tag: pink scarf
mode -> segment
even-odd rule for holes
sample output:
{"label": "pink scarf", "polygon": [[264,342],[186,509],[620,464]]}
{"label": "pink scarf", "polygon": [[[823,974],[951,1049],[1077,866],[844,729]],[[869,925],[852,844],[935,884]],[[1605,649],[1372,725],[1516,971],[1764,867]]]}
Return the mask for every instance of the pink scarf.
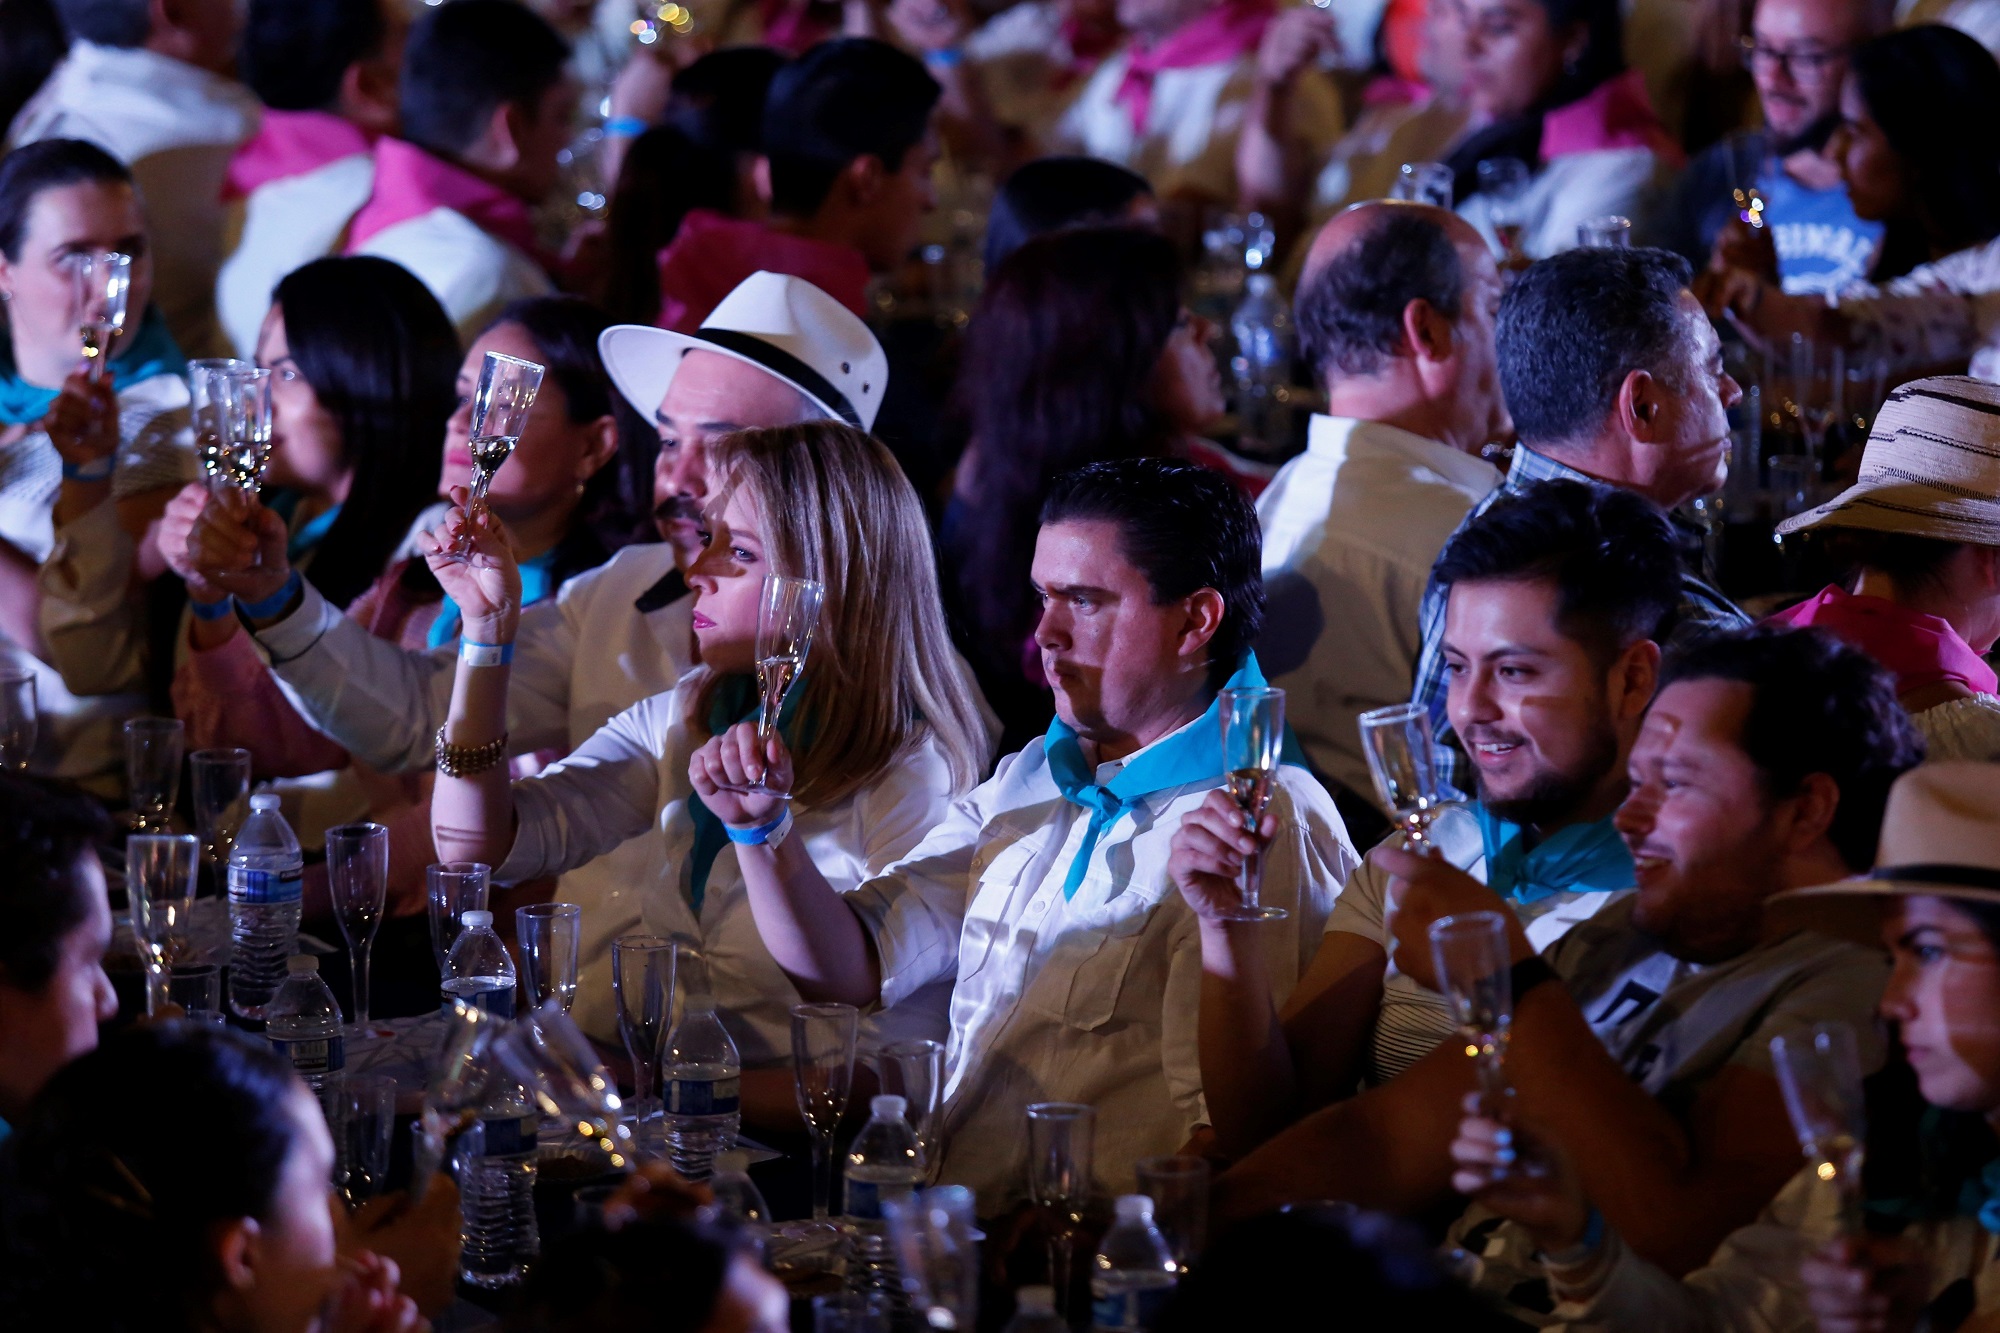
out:
{"label": "pink scarf", "polygon": [[1794,627],[1818,626],[1869,655],[1896,676],[1899,694],[1949,681],[1978,694],[2000,691],[2000,678],[1945,619],[1908,610],[1882,598],[1853,595],[1831,585],[1814,598],[1771,617],[1770,623]]}
{"label": "pink scarf", "polygon": [[1147,126],[1155,76],[1166,70],[1195,68],[1234,60],[1256,49],[1273,15],[1274,0],[1227,0],[1180,27],[1148,49],[1135,37],[1130,47],[1126,70],[1113,99],[1130,114],[1135,134],[1144,135]]}
{"label": "pink scarf", "polygon": [[460,213],[486,233],[508,243],[548,266],[538,249],[531,210],[526,202],[460,167],[436,157],[403,140],[385,137],[376,146],[376,176],[373,193],[351,224],[347,252],[353,255],[372,237],[389,228],[443,207]]}
{"label": "pink scarf", "polygon": [[1684,162],[1684,154],[1661,124],[1653,108],[1641,73],[1632,69],[1603,82],[1584,97],[1549,111],[1544,118],[1540,154],[1543,161],[1575,153],[1634,147],[1645,148],[1676,168]]}
{"label": "pink scarf", "polygon": [[341,159],[369,152],[373,140],[364,130],[343,118],[328,112],[265,110],[259,132],[238,149],[226,172],[224,198],[243,198],[267,183],[306,174]]}

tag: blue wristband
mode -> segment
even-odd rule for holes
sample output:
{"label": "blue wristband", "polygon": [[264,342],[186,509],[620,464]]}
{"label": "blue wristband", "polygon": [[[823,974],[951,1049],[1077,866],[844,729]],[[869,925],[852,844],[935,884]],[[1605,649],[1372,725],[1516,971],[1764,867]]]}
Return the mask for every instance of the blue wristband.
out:
{"label": "blue wristband", "polygon": [[461,639],[459,660],[467,665],[475,667],[492,667],[510,664],[514,655],[514,644],[487,645]]}
{"label": "blue wristband", "polygon": [[234,611],[232,600],[226,597],[218,602],[205,602],[190,598],[189,603],[190,612],[197,620],[213,622],[230,617]]}
{"label": "blue wristband", "polygon": [[730,841],[740,845],[763,845],[791,818],[791,812],[788,805],[777,817],[760,826],[741,828],[725,825],[725,831]]}
{"label": "blue wristband", "polygon": [[930,51],[924,57],[925,62],[943,69],[955,68],[965,61],[965,53],[961,47],[946,47]]}
{"label": "blue wristband", "polygon": [[623,115],[608,118],[603,125],[603,132],[607,137],[620,138],[634,138],[644,133],[650,126],[644,119],[634,116]]}
{"label": "blue wristband", "polygon": [[65,480],[89,482],[97,482],[107,480],[111,477],[114,467],[114,456],[107,455],[101,458],[82,464],[72,464],[66,461],[62,463],[62,475]]}
{"label": "blue wristband", "polygon": [[253,603],[243,602],[239,597],[236,604],[241,613],[254,620],[272,617],[283,611],[302,588],[302,577],[295,568],[282,587],[269,598]]}

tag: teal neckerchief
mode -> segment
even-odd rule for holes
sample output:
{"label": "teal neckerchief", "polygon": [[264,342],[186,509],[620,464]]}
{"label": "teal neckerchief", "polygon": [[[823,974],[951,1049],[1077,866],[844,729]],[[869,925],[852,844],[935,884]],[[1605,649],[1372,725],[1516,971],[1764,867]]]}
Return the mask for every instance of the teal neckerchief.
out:
{"label": "teal neckerchief", "polygon": [[1634,887],[1635,874],[1629,850],[1614,828],[1611,817],[1558,830],[1529,850],[1523,826],[1506,821],[1488,810],[1483,803],[1474,802],[1469,807],[1478,820],[1484,845],[1487,885],[1499,895],[1521,905],[1530,904],[1558,892],[1607,892]]}
{"label": "teal neckerchief", "polygon": [[[705,899],[706,884],[715,859],[728,842],[724,823],[705,805],[698,793],[690,791],[688,806],[695,833],[690,859],[690,901],[697,922]],[[720,736],[733,725],[754,717],[760,705],[754,676],[736,675],[722,678],[713,691],[707,721],[710,736]],[[778,732],[790,745],[795,713],[802,695],[803,672],[795,682],[779,715]]]}
{"label": "teal neckerchief", "polygon": [[[110,361],[113,390],[119,393],[137,383],[163,375],[185,375],[188,365],[155,306],[149,306],[134,335]],[[30,384],[20,378],[14,364],[10,339],[0,336],[0,424],[33,424],[43,420],[59,391]]]}
{"label": "teal neckerchief", "polygon": [[1967,1178],[1960,1187],[1959,1212],[1976,1218],[1985,1230],[2000,1235],[2000,1158],[1987,1162],[1980,1172]]}
{"label": "teal neckerchief", "polygon": [[[1058,717],[1053,720],[1043,742],[1049,771],[1064,798],[1092,812],[1083,840],[1070,865],[1064,883],[1064,897],[1071,900],[1081,884],[1101,834],[1145,798],[1157,792],[1222,777],[1222,762],[1218,697],[1199,719],[1135,754],[1107,785],[1094,784],[1094,768],[1085,761],[1077,733]],[[1253,651],[1247,654],[1224,688],[1263,687],[1266,682]],[[1281,751],[1281,762],[1305,768],[1307,762],[1288,726]]]}
{"label": "teal neckerchief", "polygon": [[288,559],[295,564],[303,556],[316,548],[339,517],[342,506],[335,504],[302,525],[288,537],[287,548]]}
{"label": "teal neckerchief", "polygon": [[[546,598],[552,592],[555,553],[555,548],[519,565],[522,587],[521,606],[526,607]],[[462,622],[462,615],[454,600],[447,594],[443,599],[439,613],[428,631],[428,646],[434,649],[449,644],[459,636]]]}

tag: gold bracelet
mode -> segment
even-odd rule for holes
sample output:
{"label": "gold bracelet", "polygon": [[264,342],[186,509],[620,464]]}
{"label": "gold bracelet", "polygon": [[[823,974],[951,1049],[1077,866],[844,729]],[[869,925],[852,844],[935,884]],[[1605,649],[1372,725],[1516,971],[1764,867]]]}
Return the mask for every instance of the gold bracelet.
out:
{"label": "gold bracelet", "polygon": [[451,745],[445,739],[446,727],[440,726],[435,739],[436,767],[441,775],[457,778],[476,776],[497,766],[505,760],[508,735],[504,732],[495,740],[476,746]]}

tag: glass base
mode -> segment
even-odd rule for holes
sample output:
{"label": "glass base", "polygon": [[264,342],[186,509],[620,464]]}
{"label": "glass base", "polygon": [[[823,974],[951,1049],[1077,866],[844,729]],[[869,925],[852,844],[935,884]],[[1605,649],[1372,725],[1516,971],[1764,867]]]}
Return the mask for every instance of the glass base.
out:
{"label": "glass base", "polygon": [[1266,906],[1240,906],[1218,913],[1220,919],[1234,921],[1268,921],[1286,919],[1289,915],[1288,909]]}
{"label": "glass base", "polygon": [[347,1039],[353,1041],[390,1039],[397,1035],[396,1030],[385,1022],[373,1020],[367,1022],[350,1025],[344,1029]]}
{"label": "glass base", "polygon": [[789,802],[792,798],[792,794],[788,792],[774,792],[759,784],[741,786],[726,784],[718,784],[718,790],[740,795],[758,795]]}

